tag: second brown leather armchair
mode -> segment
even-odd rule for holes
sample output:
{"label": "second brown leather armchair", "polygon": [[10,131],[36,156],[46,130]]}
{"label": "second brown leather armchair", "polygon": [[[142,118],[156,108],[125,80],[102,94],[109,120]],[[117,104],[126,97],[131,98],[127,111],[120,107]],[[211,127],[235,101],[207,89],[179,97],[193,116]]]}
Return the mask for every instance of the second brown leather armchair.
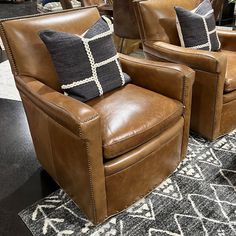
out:
{"label": "second brown leather armchair", "polygon": [[131,76],[133,83],[105,94],[86,103],[81,102],[65,95],[61,92],[56,73],[48,51],[38,36],[38,32],[43,29],[51,29],[78,34],[82,34],[99,19],[99,14],[96,8],[85,8],[78,10],[74,10],[52,14],[5,20],[1,22],[0,32],[10,61],[16,84],[22,98],[37,156],[43,167],[74,201],[93,223],[98,223],[124,209],[145,195],[164,180],[177,166],[186,154],[188,140],[192,87],[194,79],[194,72],[188,67],[166,63],[157,63],[122,55],[120,57],[123,71]]}
{"label": "second brown leather armchair", "polygon": [[138,22],[143,45],[143,49],[147,58],[152,60],[161,61],[165,61],[184,64],[192,68],[196,71],[196,77],[193,89],[192,111],[191,118],[191,127],[194,131],[211,140],[212,140],[231,131],[236,128],[236,37],[236,32],[231,31],[219,31],[220,40],[222,45],[222,50],[218,52],[211,52],[186,48],[181,48],[176,26],[176,16],[174,6],[181,6],[188,9],[193,9],[202,1],[198,0],[150,0],[146,1],[135,1],[135,10]]}

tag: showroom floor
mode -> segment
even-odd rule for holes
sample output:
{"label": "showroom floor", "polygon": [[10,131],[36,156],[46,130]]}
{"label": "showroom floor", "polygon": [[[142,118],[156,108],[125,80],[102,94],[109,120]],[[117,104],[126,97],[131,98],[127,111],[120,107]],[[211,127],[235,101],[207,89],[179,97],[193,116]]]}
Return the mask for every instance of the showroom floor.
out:
{"label": "showroom floor", "polygon": [[[18,215],[21,210],[54,191],[59,187],[50,179],[46,172],[41,169],[40,165],[36,160],[35,154],[27,123],[25,114],[23,109],[22,102],[10,100],[0,98],[0,129],[1,133],[0,138],[0,206],[0,236],[22,235],[26,236],[31,234],[26,227]],[[22,4],[0,3],[0,18],[32,14],[36,12],[35,2],[27,2]],[[5,52],[0,53],[0,63],[6,60]]]}
{"label": "showroom floor", "polygon": [[0,111],[1,115],[0,128],[1,132],[0,141],[0,187],[0,236],[17,235],[31,235],[17,214],[23,209],[54,191],[59,187],[50,179],[46,172],[41,169],[40,165],[36,160],[31,138],[30,136],[26,119],[21,102],[4,99],[0,99]]}

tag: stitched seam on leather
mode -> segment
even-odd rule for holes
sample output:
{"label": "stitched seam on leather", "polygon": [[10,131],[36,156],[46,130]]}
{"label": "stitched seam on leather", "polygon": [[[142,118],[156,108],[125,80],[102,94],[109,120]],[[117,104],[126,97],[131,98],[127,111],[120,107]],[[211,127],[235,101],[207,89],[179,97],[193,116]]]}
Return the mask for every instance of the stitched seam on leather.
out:
{"label": "stitched seam on leather", "polygon": [[[51,139],[52,141],[51,134],[49,131],[49,118],[52,119],[51,117],[50,117],[46,114],[48,124],[47,122],[47,128],[48,134],[50,138],[50,146],[51,154],[53,159],[51,165],[52,163],[53,172],[54,170],[54,174],[56,177],[58,182],[57,172],[56,174],[56,172],[54,162],[54,155],[55,157],[54,151],[52,147],[52,143]],[[30,102],[32,102],[31,99]],[[58,124],[57,121],[56,123]]]}
{"label": "stitched seam on leather", "polygon": [[[88,166],[89,177],[90,187],[90,200],[92,205],[93,211],[93,216],[96,222],[97,222],[97,217],[95,203],[94,197],[93,184],[91,174],[91,166],[89,158],[87,160]],[[28,97],[25,93],[21,91],[24,95],[25,97],[29,99],[31,103],[32,103],[39,109],[48,117],[54,121],[61,126],[63,126],[57,121],[56,121],[46,113],[45,112],[45,111],[40,108],[42,107],[39,107],[30,99]],[[51,143],[51,136],[49,130],[48,130],[50,138],[50,148],[53,155],[54,157],[54,154]],[[79,126],[79,137],[83,137],[83,133],[81,128]],[[88,150],[89,150],[86,140],[85,142],[86,148],[86,153],[88,154]],[[84,142],[83,138],[82,141],[83,142]],[[89,155],[87,155],[88,157],[90,156]],[[65,128],[67,129],[66,126]],[[56,172],[55,173],[56,175]]]}
{"label": "stitched seam on leather", "polygon": [[133,63],[132,64],[142,65],[143,67],[143,65],[147,66],[151,68],[157,68],[164,69],[162,68],[169,70],[173,70],[179,72],[183,78],[184,74],[183,72],[180,68],[179,70],[175,68],[169,66],[161,65],[154,64],[150,62],[144,62],[148,60],[145,59],[141,62],[134,61],[130,59],[124,58],[121,57],[123,56],[120,57],[122,61],[123,60]]}
{"label": "stitched seam on leather", "polygon": [[[184,76],[183,81],[184,79],[183,85],[183,89],[182,87],[183,94],[182,101],[184,105],[183,117],[184,119],[183,131],[182,138],[182,143],[181,147],[182,145],[181,152],[181,158],[183,158],[183,148],[185,148],[184,145],[185,138],[189,138],[185,136],[189,135],[186,133],[185,135],[186,129],[187,128],[188,130],[188,127],[186,127],[186,116],[185,118],[186,111],[186,107],[185,100],[187,100],[187,79],[190,74],[190,73],[186,76]],[[190,126],[190,121],[189,124]]]}
{"label": "stitched seam on leather", "polygon": [[[193,55],[193,53],[185,52],[181,52],[173,50],[168,48],[162,47],[158,45],[153,45],[155,49],[156,47],[158,51],[159,48],[159,52],[163,53],[163,49],[164,50],[171,52],[177,53],[183,55],[187,56],[186,55],[186,54],[191,55]],[[203,57],[204,59],[211,60],[216,60],[213,62],[215,65],[215,70],[214,72],[218,73],[220,72],[216,72],[217,66],[217,61],[219,61],[215,58],[207,55],[204,55],[200,54],[202,55],[196,54],[198,55],[194,55],[199,58],[199,57]],[[152,46],[147,44],[145,44],[145,46],[152,48]],[[169,61],[174,62],[176,62],[172,60],[174,59],[170,59],[168,58]],[[208,71],[211,72],[213,71]],[[149,51],[148,53],[150,53]]]}
{"label": "stitched seam on leather", "polygon": [[[7,50],[8,50],[10,54],[10,58],[9,59],[12,63],[17,74],[19,73],[18,70],[17,65],[16,67],[15,59],[13,55],[12,51],[9,45],[9,41],[6,34],[5,30],[2,23],[6,21],[12,21],[20,19],[22,20],[23,19],[39,17],[44,16],[57,14],[60,15],[65,14],[69,12],[75,11],[79,11],[77,10],[79,9],[67,9],[69,10],[64,10],[59,12],[43,13],[39,15],[39,14],[30,15],[22,17],[23,16],[11,18],[7,18],[0,20],[0,27],[2,31],[7,42]],[[83,7],[80,9],[79,10],[80,11],[84,9],[96,8],[94,6],[90,6],[88,7]]]}
{"label": "stitched seam on leather", "polygon": [[[153,45],[153,46],[163,50],[166,50],[172,52],[176,52],[183,55],[187,54],[189,55],[193,55],[193,53],[187,52],[176,51],[165,47],[161,47],[160,45]],[[208,55],[200,54],[196,54],[197,57],[204,57],[206,59],[212,59],[216,61],[217,63],[217,59],[214,57]],[[151,45],[148,45],[148,46],[152,48]]]}
{"label": "stitched seam on leather", "polygon": [[4,20],[2,21],[0,21],[0,27],[3,34],[7,43],[7,50],[10,54],[10,58],[9,59],[12,63],[13,66],[16,73],[18,74],[18,69],[16,65],[15,59],[13,55],[12,51],[10,47],[8,38],[5,30],[3,26],[2,22],[4,22]]}
{"label": "stitched seam on leather", "polygon": [[160,150],[163,146],[169,143],[179,135],[179,133],[178,133],[175,135],[165,143],[160,146],[159,147],[159,148],[154,150],[146,156],[138,161],[130,165],[129,166],[122,169],[117,172],[114,173],[110,175],[106,175],[106,177],[110,177],[117,174],[121,172],[129,169],[135,165],[143,161],[149,157],[149,156],[155,152]]}
{"label": "stitched seam on leather", "polygon": [[120,155],[124,154],[124,152],[128,152],[133,150],[138,147],[148,142],[152,139],[160,135],[161,135],[162,132],[166,131],[169,127],[170,125],[171,127],[174,123],[175,122],[177,121],[178,117],[177,117],[173,120],[172,120],[170,124],[169,125],[169,126],[164,126],[159,133],[157,133],[148,138],[147,140],[143,141],[142,142],[131,147],[126,149],[125,151],[116,152],[114,156],[114,154],[112,155],[110,155],[106,158],[109,160],[113,159],[114,158],[119,156]]}
{"label": "stitched seam on leather", "polygon": [[[0,20],[0,27],[2,31],[7,42],[7,50],[9,51],[11,58],[8,58],[11,60],[15,70],[17,74],[19,73],[16,64],[15,59],[13,55],[12,51],[9,45],[9,41],[6,34],[5,30],[2,23],[6,21],[12,21],[16,20],[21,19],[33,18],[38,17],[50,15],[54,15],[56,14],[60,15],[65,14],[69,12],[75,11],[79,11],[78,10],[79,9],[67,9],[69,10],[65,10],[58,12],[42,13],[39,15],[34,15],[22,16],[11,18],[7,18]],[[84,9],[96,8],[93,6],[89,6],[91,7],[83,7],[79,10],[80,11]]]}
{"label": "stitched seam on leather", "polygon": [[16,17],[10,18],[5,18],[0,20],[0,22],[11,21],[17,20],[19,19],[23,19],[39,17],[39,18],[43,16],[52,15],[57,15],[55,14],[61,15],[68,14],[70,12],[77,11],[81,11],[85,9],[96,8],[95,6],[85,6],[87,7],[81,7],[80,9],[76,8],[74,9],[69,9],[61,11],[53,12],[44,13],[29,15]]}
{"label": "stitched seam on leather", "polygon": [[90,188],[90,198],[93,210],[93,216],[96,224],[97,222],[97,216],[96,207],[94,195],[94,190],[92,178],[92,171],[90,159],[90,155],[88,155],[88,150],[89,150],[88,146],[88,142],[85,142],[86,146],[87,159],[88,167],[89,176]]}
{"label": "stitched seam on leather", "polygon": [[216,105],[218,98],[219,100],[218,95],[218,91],[219,79],[219,75],[217,75],[217,82],[215,86],[216,96],[216,98],[214,100],[214,110],[213,115],[214,113],[213,117],[212,132],[211,131],[212,135],[212,138],[214,138],[215,125],[216,119]]}
{"label": "stitched seam on leather", "polygon": [[[47,99],[43,98],[43,95],[40,95],[36,92],[34,92],[30,91],[29,87],[25,84],[25,87],[27,87],[27,90],[26,93],[25,93],[22,89],[21,92],[24,93],[27,98],[28,96],[28,94],[26,94],[27,93],[29,93],[34,99],[34,97],[38,99],[40,102],[41,103],[45,102],[46,104],[50,106],[54,106],[61,110],[62,110],[72,118],[77,121],[79,120],[79,123],[84,124],[87,122],[91,121],[99,117],[99,114],[96,114],[84,120],[81,120],[77,118],[75,118],[74,114],[70,114],[72,113],[70,112],[66,109],[56,104],[46,100]],[[58,92],[60,95],[65,96],[63,95]],[[36,105],[37,105],[34,101],[33,103]],[[43,101],[43,102],[41,101],[42,99]],[[24,85],[19,85],[22,86]],[[45,110],[44,112],[46,112]]]}
{"label": "stitched seam on leather", "polygon": [[[66,111],[68,110],[61,109],[63,108],[57,106],[57,105],[50,103],[50,105],[58,108],[64,112],[70,117],[74,119],[76,124],[78,125],[78,130],[79,128],[80,137],[83,138],[83,136],[81,136],[81,133],[82,134],[80,125],[83,124],[85,124],[87,122],[92,121],[98,118],[99,117],[98,115],[96,116],[91,117],[84,122],[80,122],[80,120],[78,123],[78,119],[75,119],[75,117],[70,115],[71,114]],[[27,98],[29,98],[32,103],[39,108],[47,115],[53,119],[55,120],[52,116],[47,113],[47,111],[45,111],[42,107],[37,104],[31,99],[30,98],[27,93],[23,92],[25,91],[20,90],[20,92],[24,94]],[[35,95],[31,94],[31,96],[35,96],[40,100],[38,96],[40,95]],[[48,106],[48,102],[43,101],[47,104]],[[57,119],[57,121],[56,122],[60,124]]]}
{"label": "stitched seam on leather", "polygon": [[[134,201],[130,202],[126,205],[122,211],[116,211],[116,214],[112,214],[114,215],[119,214],[117,213],[122,212],[126,210],[127,210],[127,208],[131,207],[129,206],[133,204],[142,198],[150,194],[156,187],[160,186],[161,183],[165,180],[169,178],[173,173],[170,173],[170,174],[162,179],[159,184],[156,184],[152,186],[149,190],[147,190],[145,194],[141,195],[140,194],[137,198],[136,197]],[[179,161],[175,167],[175,170],[180,162],[180,159]],[[110,215],[109,218],[111,217]]]}
{"label": "stitched seam on leather", "polygon": [[131,135],[128,137],[127,137],[120,139],[117,141],[112,142],[111,144],[106,144],[102,146],[105,147],[106,147],[114,145],[123,141],[125,141],[133,137],[141,134],[152,129],[159,124],[165,121],[170,120],[170,117],[173,117],[173,119],[177,118],[179,118],[174,116],[178,113],[178,110],[175,111],[175,112],[170,115],[164,120],[160,122],[156,123],[153,125],[149,127],[150,128],[144,130]]}

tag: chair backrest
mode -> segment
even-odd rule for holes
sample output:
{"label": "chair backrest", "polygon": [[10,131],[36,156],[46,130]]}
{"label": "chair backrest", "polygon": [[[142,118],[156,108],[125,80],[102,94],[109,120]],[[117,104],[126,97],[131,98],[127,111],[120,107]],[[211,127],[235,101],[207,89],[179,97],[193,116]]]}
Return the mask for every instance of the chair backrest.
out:
{"label": "chair backrest", "polygon": [[174,8],[176,6],[180,6],[190,10],[195,8],[202,0],[148,0],[146,1],[134,1],[135,11],[138,22],[141,37],[142,41],[161,41],[177,45],[180,45],[176,25],[176,14]]}
{"label": "chair backrest", "polygon": [[95,5],[98,6],[105,3],[104,2],[103,0],[81,0],[81,5],[84,6],[91,6]]}
{"label": "chair backrest", "polygon": [[214,10],[215,19],[218,20],[222,11],[225,1],[226,0],[211,0],[211,3]]}
{"label": "chair backrest", "polygon": [[114,0],[113,3],[114,32],[116,35],[122,38],[135,39],[140,39],[139,31],[138,26],[135,15],[133,3],[133,0]]}
{"label": "chair backrest", "polygon": [[71,0],[60,0],[61,5],[63,10],[68,9],[73,9],[73,4],[72,6]]}
{"label": "chair backrest", "polygon": [[100,16],[96,7],[86,8],[64,11],[56,13],[47,14],[30,16],[22,18],[18,18],[0,21],[0,31],[12,68],[13,74],[31,76],[54,89],[60,91],[56,72],[49,53],[47,49],[39,37],[38,32],[44,29],[48,29],[77,34],[82,34],[98,20]]}

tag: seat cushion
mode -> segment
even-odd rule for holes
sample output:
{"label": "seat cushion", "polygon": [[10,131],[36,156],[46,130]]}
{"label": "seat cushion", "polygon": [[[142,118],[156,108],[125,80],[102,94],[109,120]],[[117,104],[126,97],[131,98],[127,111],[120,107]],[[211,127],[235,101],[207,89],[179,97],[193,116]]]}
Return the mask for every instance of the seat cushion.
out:
{"label": "seat cushion", "polygon": [[231,51],[227,51],[225,50],[221,52],[227,56],[227,60],[226,77],[225,84],[224,88],[225,92],[230,92],[236,90],[236,52]]}
{"label": "seat cushion", "polygon": [[159,134],[179,120],[183,112],[183,107],[182,103],[164,96],[137,86],[130,84],[124,87],[108,93],[102,97],[98,97],[86,103],[93,107],[99,114],[101,118],[102,137],[104,158],[109,159],[116,157],[129,151],[145,143],[154,137],[158,136]]}

